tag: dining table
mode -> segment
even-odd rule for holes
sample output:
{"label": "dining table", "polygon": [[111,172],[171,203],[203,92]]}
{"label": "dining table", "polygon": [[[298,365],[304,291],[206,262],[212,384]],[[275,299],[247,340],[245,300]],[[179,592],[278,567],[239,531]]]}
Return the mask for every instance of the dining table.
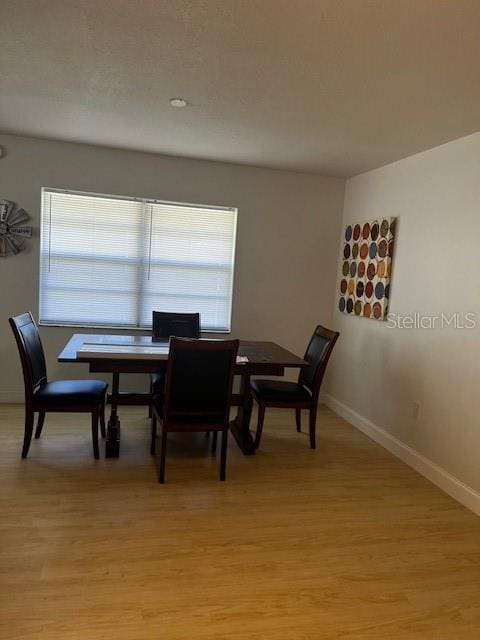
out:
{"label": "dining table", "polygon": [[[58,362],[88,364],[90,372],[112,374],[112,387],[107,399],[111,406],[106,436],[105,455],[110,458],[118,457],[120,450],[120,432],[119,405],[149,405],[151,401],[150,393],[137,393],[120,390],[120,374],[165,372],[169,355],[169,340],[152,340],[152,336],[142,335],[123,335],[85,334],[75,333],[68,341],[58,356]],[[239,390],[232,394],[231,406],[237,408],[236,415],[229,425],[230,430],[242,452],[246,455],[253,455],[256,450],[250,428],[253,400],[250,390],[250,380],[252,376],[283,376],[286,369],[299,369],[310,366],[308,362],[274,342],[262,341],[240,340],[237,362],[233,373],[240,378]]]}

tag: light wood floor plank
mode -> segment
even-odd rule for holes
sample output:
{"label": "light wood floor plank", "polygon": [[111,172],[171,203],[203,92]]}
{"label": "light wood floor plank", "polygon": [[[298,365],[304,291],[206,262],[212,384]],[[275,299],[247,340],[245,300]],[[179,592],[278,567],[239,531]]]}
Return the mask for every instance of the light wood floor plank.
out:
{"label": "light wood floor plank", "polygon": [[28,460],[20,460],[23,415],[21,406],[0,404],[0,565],[1,569],[0,636],[3,640],[238,640],[397,639],[472,640],[480,636],[480,519],[324,407],[319,411],[317,451],[309,450],[307,433],[296,434],[293,412],[273,410],[267,413],[261,451],[255,457],[244,457],[231,439],[226,483],[217,480],[217,460],[209,454],[209,442],[202,436],[173,434],[167,456],[167,485],[157,484],[155,462],[149,456],[149,430],[144,409],[122,407],[122,447],[120,460],[92,460],[88,415],[48,415],[41,441],[33,441]]}

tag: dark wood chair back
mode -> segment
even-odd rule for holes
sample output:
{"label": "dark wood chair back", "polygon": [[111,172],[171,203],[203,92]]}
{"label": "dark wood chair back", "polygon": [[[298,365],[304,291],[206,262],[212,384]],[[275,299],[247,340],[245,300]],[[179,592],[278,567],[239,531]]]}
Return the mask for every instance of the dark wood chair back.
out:
{"label": "dark wood chair back", "polygon": [[25,398],[27,402],[32,398],[35,390],[47,382],[46,363],[43,348],[37,326],[30,312],[28,312],[8,319],[13,331],[20,355],[23,373],[25,389]]}
{"label": "dark wood chair back", "polygon": [[108,386],[105,382],[93,380],[65,380],[49,383],[47,377],[45,356],[37,326],[30,311],[8,319],[13,331],[20,355],[24,379],[25,395],[25,430],[22,454],[22,459],[27,457],[32,437],[34,422],[34,414],[38,411],[38,421],[35,433],[35,439],[39,438],[42,432],[46,412],[61,412],[92,413],[92,440],[95,459],[99,459],[98,428],[99,420],[103,437],[105,437],[104,411],[106,390]]}
{"label": "dark wood chair back", "polygon": [[339,336],[339,333],[318,325],[315,330],[305,352],[304,359],[310,363],[310,366],[301,370],[299,376],[298,382],[308,389],[316,402],[329,359],[335,344]]}
{"label": "dark wood chair back", "polygon": [[168,339],[173,336],[177,337],[196,338],[200,337],[200,313],[176,313],[153,311],[152,318],[152,340],[156,341]]}
{"label": "dark wood chair back", "polygon": [[234,368],[239,345],[239,340],[199,340],[171,337],[170,344],[164,409],[165,423],[194,423],[227,424],[232,390]]}

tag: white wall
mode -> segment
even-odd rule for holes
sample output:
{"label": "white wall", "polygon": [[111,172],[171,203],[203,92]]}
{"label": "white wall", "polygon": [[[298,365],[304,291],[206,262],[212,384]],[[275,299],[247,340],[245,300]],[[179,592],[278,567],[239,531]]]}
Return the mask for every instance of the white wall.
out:
{"label": "white wall", "polygon": [[[480,391],[480,132],[384,167],[349,179],[346,186],[342,241],[345,223],[385,216],[398,216],[393,267],[390,312],[400,314],[476,313],[477,327],[473,330],[456,330],[452,328],[429,330],[388,328],[385,322],[348,316],[339,312],[335,295],[334,325],[341,333],[331,365],[328,381],[329,402],[331,406],[472,508],[480,510],[480,414],[477,401]],[[413,402],[421,403],[418,418],[414,417]]]}
{"label": "white wall", "polygon": [[[4,147],[5,157],[0,158],[0,197],[15,201],[31,215],[35,235],[21,255],[0,259],[0,401],[21,401],[23,391],[18,357],[7,319],[11,315],[30,309],[37,317],[40,207],[40,190],[42,186],[239,207],[232,331],[232,337],[274,340],[301,355],[314,326],[320,322],[330,325],[332,315],[331,301],[335,285],[337,250],[344,191],[344,180],[298,173],[116,150],[92,146],[0,135],[0,145]],[[43,327],[41,333],[46,350],[50,377],[79,377],[87,374],[86,365],[58,365],[56,357],[73,330],[69,329]],[[144,384],[145,376],[125,381],[132,388]]]}

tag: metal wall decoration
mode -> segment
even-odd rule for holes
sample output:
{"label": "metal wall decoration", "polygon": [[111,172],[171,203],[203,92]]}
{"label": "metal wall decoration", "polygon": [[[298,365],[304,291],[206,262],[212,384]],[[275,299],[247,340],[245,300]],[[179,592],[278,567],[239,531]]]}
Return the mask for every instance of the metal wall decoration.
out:
{"label": "metal wall decoration", "polygon": [[0,199],[0,257],[5,257],[11,254],[13,255],[17,254],[24,249],[24,240],[31,237],[32,231],[31,227],[23,224],[29,220],[29,216],[23,208],[17,208],[15,203],[4,199]]}

